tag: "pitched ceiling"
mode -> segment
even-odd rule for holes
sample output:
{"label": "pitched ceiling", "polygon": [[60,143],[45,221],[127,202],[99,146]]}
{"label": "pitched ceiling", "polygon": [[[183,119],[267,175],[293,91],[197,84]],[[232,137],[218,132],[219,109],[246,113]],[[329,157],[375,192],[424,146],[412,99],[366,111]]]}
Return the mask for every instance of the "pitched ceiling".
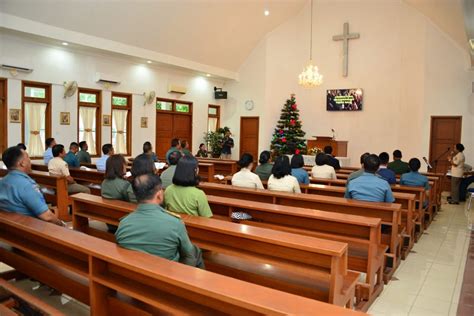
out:
{"label": "pitched ceiling", "polygon": [[[228,70],[236,71],[262,37],[302,9],[307,0],[139,0],[0,0],[0,11],[12,15],[57,27],[122,43]],[[266,8],[271,12],[266,18],[263,13]]]}

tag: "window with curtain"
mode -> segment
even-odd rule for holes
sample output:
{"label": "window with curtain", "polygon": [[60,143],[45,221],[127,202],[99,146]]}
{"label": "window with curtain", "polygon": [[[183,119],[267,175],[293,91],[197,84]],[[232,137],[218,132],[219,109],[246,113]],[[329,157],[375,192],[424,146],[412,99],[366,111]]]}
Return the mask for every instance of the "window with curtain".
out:
{"label": "window with curtain", "polygon": [[128,94],[112,92],[112,123],[111,134],[112,144],[116,153],[127,155],[131,154],[131,115],[132,105],[131,98],[132,100],[131,94]]}
{"label": "window with curtain", "polygon": [[86,141],[88,145],[90,155],[94,156],[96,155],[100,155],[101,151],[101,110],[101,91],[91,89],[79,88],[78,93],[78,142],[82,141]]}
{"label": "window with curtain", "polygon": [[22,84],[22,142],[25,143],[28,152],[30,156],[35,158],[43,155],[45,148],[45,142],[46,138],[51,137],[51,85],[43,83],[23,81]]}
{"label": "window with curtain", "polygon": [[209,132],[213,132],[218,131],[216,130],[220,128],[220,106],[216,105],[209,105],[208,108],[208,130]]}

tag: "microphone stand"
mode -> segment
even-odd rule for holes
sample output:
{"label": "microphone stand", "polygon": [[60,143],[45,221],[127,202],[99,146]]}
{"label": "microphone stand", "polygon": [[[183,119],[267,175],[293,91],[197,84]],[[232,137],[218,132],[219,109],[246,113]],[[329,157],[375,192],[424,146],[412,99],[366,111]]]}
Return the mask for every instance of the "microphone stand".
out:
{"label": "microphone stand", "polygon": [[433,167],[432,170],[436,170],[439,159],[449,152],[451,149],[451,147],[447,147],[449,148],[435,159],[434,160],[432,166]]}

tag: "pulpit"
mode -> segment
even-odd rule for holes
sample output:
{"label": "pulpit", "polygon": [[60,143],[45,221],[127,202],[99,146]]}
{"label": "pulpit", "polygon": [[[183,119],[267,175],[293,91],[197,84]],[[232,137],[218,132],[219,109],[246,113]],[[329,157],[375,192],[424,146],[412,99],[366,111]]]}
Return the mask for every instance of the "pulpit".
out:
{"label": "pulpit", "polygon": [[339,157],[347,157],[347,147],[348,141],[343,141],[335,140],[331,137],[325,136],[316,136],[316,139],[309,140],[308,138],[307,143],[308,150],[312,148],[317,147],[323,150],[325,146],[326,146],[330,145],[333,149],[332,155]]}

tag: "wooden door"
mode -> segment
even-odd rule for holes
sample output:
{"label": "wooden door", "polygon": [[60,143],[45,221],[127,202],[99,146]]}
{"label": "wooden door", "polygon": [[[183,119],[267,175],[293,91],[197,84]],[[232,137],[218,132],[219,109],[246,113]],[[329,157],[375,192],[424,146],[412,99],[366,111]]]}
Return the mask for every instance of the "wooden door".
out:
{"label": "wooden door", "polygon": [[158,112],[156,118],[156,141],[155,152],[158,157],[164,158],[166,153],[170,147],[171,141],[173,137],[173,120],[174,114],[170,113],[166,113]]}
{"label": "wooden door", "polygon": [[447,159],[449,154],[455,147],[455,145],[461,141],[461,136],[462,116],[431,116],[430,155],[429,160],[435,172],[445,173],[449,169],[450,165]]}
{"label": "wooden door", "polygon": [[189,143],[189,147],[191,151],[192,149],[192,116],[188,115],[174,114],[173,121],[173,133],[174,137],[178,138],[181,140],[185,140]]}
{"label": "wooden door", "polygon": [[241,117],[240,128],[240,156],[245,153],[249,153],[253,155],[254,161],[258,161],[259,152],[258,154],[259,136],[259,117]]}
{"label": "wooden door", "polygon": [[0,78],[0,157],[5,149],[7,148],[8,144],[7,133],[8,129],[8,125],[7,94],[7,79]]}

